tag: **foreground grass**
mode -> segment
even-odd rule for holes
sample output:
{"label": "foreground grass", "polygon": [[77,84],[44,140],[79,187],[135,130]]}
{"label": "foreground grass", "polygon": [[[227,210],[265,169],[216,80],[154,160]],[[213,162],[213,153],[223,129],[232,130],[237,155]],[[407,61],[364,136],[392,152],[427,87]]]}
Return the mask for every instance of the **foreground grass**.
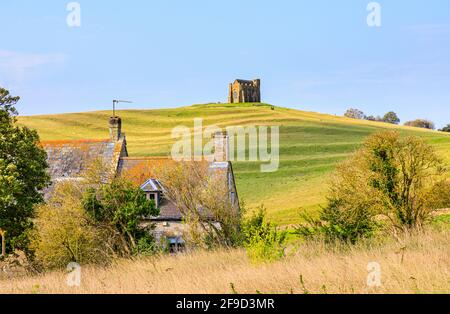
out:
{"label": "foreground grass", "polygon": [[[235,291],[239,293],[368,293],[450,293],[450,241],[448,230],[406,237],[399,242],[391,240],[384,243],[362,244],[351,248],[329,251],[320,243],[304,244],[295,249],[291,248],[289,256],[283,260],[269,264],[255,264],[249,261],[244,250],[209,252],[202,251],[184,255],[133,260],[122,260],[107,268],[91,267],[82,267],[81,287],[70,287],[66,285],[67,275],[63,272],[54,272],[32,277],[0,280],[0,293],[149,293],[190,294],[231,293]],[[366,283],[368,274],[367,265],[371,262],[378,262],[381,267],[381,288],[369,288]]]}
{"label": "foreground grass", "polygon": [[[268,211],[269,219],[281,225],[288,225],[298,223],[300,210],[316,210],[324,203],[327,190],[327,178],[338,163],[346,158],[362,144],[366,137],[375,132],[386,129],[396,129],[405,135],[419,135],[435,146],[441,155],[450,165],[450,134],[408,127],[395,126],[389,124],[351,119],[329,115],[277,107],[273,111],[269,105],[238,104],[210,104],[171,109],[149,110],[127,110],[117,112],[123,118],[123,130],[127,135],[128,150],[131,156],[145,156],[168,155],[174,141],[171,137],[171,131],[175,126],[184,125],[193,128],[193,118],[203,118],[203,126],[214,124],[220,127],[243,125],[280,125],[280,165],[278,171],[271,173],[260,173],[260,164],[249,162],[233,162],[239,196],[250,208],[264,204]],[[20,123],[36,129],[43,140],[102,138],[108,138],[107,122],[110,111],[24,117],[19,118]]]}

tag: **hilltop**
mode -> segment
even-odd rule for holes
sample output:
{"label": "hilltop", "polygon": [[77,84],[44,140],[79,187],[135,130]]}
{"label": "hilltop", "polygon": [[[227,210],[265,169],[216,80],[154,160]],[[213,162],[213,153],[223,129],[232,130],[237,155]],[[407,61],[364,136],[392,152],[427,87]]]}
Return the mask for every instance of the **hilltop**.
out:
{"label": "hilltop", "polygon": [[[327,189],[327,178],[337,164],[346,158],[361,145],[368,135],[384,129],[396,129],[403,135],[419,135],[433,145],[446,161],[450,164],[450,134],[421,129],[353,119],[262,104],[206,104],[170,109],[140,110],[123,110],[118,112],[123,122],[122,130],[126,133],[129,153],[133,156],[152,156],[169,155],[172,143],[171,132],[175,126],[182,125],[193,128],[193,118],[203,118],[203,126],[214,124],[220,127],[240,125],[280,125],[280,166],[278,171],[273,173],[260,173],[259,163],[237,162],[233,163],[239,196],[250,208],[264,203],[270,218],[280,224],[292,224],[298,222],[300,209],[317,210],[324,202]],[[107,119],[110,115],[109,111],[90,112],[19,117],[19,123],[35,129],[39,132],[42,140],[87,139],[99,139],[108,137]]]}

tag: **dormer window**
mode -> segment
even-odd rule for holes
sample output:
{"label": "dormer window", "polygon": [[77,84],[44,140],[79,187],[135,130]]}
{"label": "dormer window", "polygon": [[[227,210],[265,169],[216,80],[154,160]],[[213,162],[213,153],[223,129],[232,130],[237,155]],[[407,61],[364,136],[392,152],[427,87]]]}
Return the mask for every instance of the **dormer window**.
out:
{"label": "dormer window", "polygon": [[141,185],[141,191],[142,189],[145,193],[148,200],[153,200],[157,209],[159,207],[162,199],[163,189],[159,181],[155,179],[148,179],[145,183]]}

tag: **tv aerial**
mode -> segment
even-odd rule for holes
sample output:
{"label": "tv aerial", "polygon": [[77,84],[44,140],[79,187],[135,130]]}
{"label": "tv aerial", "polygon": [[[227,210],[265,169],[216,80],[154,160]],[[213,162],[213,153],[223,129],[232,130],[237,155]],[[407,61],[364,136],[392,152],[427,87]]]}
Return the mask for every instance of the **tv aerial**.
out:
{"label": "tv aerial", "polygon": [[132,101],[122,100],[113,100],[113,117],[115,117],[115,110],[116,104],[121,103],[132,103]]}

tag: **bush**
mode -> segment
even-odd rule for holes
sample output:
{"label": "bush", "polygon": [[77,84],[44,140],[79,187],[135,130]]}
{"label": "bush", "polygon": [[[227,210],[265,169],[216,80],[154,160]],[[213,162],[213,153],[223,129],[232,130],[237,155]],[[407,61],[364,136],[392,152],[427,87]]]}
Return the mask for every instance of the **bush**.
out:
{"label": "bush", "polygon": [[395,112],[391,111],[387,113],[386,113],[382,119],[383,122],[394,124],[399,124],[400,122],[400,120]]}
{"label": "bush", "polygon": [[380,196],[368,186],[367,181],[368,173],[364,157],[360,154],[356,154],[351,158],[338,166],[332,180],[326,207],[321,210],[318,219],[309,215],[303,215],[302,217],[305,222],[296,228],[296,233],[308,238],[316,237],[322,238],[329,243],[336,241],[340,241],[354,243],[360,239],[370,237],[375,231],[378,225],[374,218],[379,212],[379,207],[376,199]]}
{"label": "bush", "polygon": [[432,208],[439,209],[446,209],[450,208],[450,181],[443,180],[438,182],[431,188],[430,194],[430,197],[428,198],[427,205]]}
{"label": "bush", "polygon": [[310,216],[304,215],[305,223],[297,227],[295,232],[300,235],[306,238],[324,238],[326,243],[331,243],[338,241],[354,244],[359,240],[371,237],[379,226],[373,218],[370,212],[361,207],[349,210],[338,201],[334,200],[330,200],[328,206],[323,209],[320,214],[320,219],[316,220]]}
{"label": "bush", "polygon": [[380,213],[388,217],[395,227],[402,229],[420,228],[430,217],[435,208],[429,200],[439,201],[440,196],[433,193],[433,187],[444,179],[445,171],[444,164],[435,152],[433,147],[424,142],[420,137],[412,137],[400,138],[398,132],[383,132],[369,138],[362,153],[367,163],[368,178],[367,183],[369,189],[378,194],[378,206],[382,208]]}
{"label": "bush", "polygon": [[155,253],[159,251],[159,249],[153,237],[149,234],[145,234],[139,238],[133,252],[134,255],[146,256],[150,256],[155,254]]}
{"label": "bush", "polygon": [[250,259],[255,262],[261,261],[266,262],[278,260],[285,256],[286,231],[278,231],[277,227],[268,222],[266,218],[266,213],[264,208],[261,206],[253,216],[243,223],[242,231],[244,238],[244,245]]}
{"label": "bush", "polygon": [[423,128],[434,130],[435,128],[435,126],[433,122],[428,120],[422,119],[417,119],[415,120],[406,122],[404,125],[406,126],[410,126],[414,127]]}
{"label": "bush", "polygon": [[356,119],[365,119],[365,115],[362,111],[358,109],[351,108],[347,110],[344,115],[346,117]]}
{"label": "bush", "polygon": [[450,132],[450,124],[447,125],[441,129],[440,130],[440,131],[445,132]]}
{"label": "bush", "polygon": [[384,216],[391,226],[400,230],[420,228],[431,218],[433,211],[448,203],[448,182],[443,181],[445,170],[442,162],[437,156],[432,147],[419,138],[415,137],[400,138],[397,132],[384,132],[373,135],[369,138],[362,149],[357,152],[348,160],[339,165],[332,179],[330,191],[328,198],[328,205],[321,211],[319,219],[306,218],[306,223],[297,227],[297,233],[306,236],[322,235],[329,241],[340,240],[355,243],[358,239],[369,237],[376,231],[378,224],[377,216]]}
{"label": "bush", "polygon": [[104,246],[105,238],[96,227],[92,225],[81,204],[81,193],[76,186],[66,182],[58,184],[55,189],[53,196],[46,205],[42,205],[37,209],[37,213],[35,221],[35,228],[32,234],[32,240],[30,246],[34,253],[35,259],[38,265],[46,269],[60,268],[64,268],[71,262],[75,262],[81,264],[99,263],[104,264],[109,260],[107,248]]}
{"label": "bush", "polygon": [[143,217],[155,216],[159,214],[159,211],[152,200],[147,200],[145,193],[139,188],[121,179],[116,178],[110,184],[104,184],[97,188],[89,187],[83,195],[82,201],[83,207],[89,217],[98,228],[105,231],[108,235],[109,244],[113,251],[119,255],[126,257],[138,253],[145,246],[144,250],[148,253],[147,247],[150,240],[150,229],[140,226],[140,222]]}

